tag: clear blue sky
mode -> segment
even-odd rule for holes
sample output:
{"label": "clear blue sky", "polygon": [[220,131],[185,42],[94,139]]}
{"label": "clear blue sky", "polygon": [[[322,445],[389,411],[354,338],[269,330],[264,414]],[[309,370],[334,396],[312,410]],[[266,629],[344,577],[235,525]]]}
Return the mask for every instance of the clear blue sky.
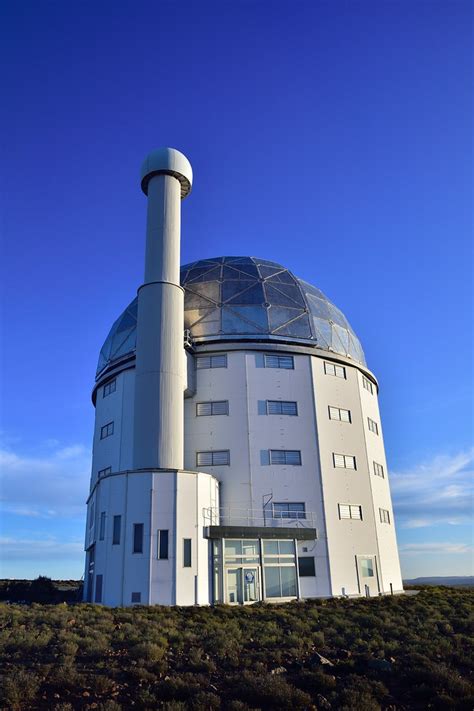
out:
{"label": "clear blue sky", "polygon": [[30,2],[2,2],[0,54],[2,70],[0,225],[2,240],[2,506],[3,576],[80,577],[83,563],[82,544],[94,414],[90,396],[99,350],[113,320],[134,296],[143,272],[145,200],[139,188],[139,166],[149,149],[169,144],[188,154],[196,173],[192,196],[183,204],[183,262],[223,254],[253,255],[280,262],[320,288],[344,311],[363,344],[369,365],[381,382],[380,400],[404,575],[469,574],[472,549],[470,518],[472,499],[472,213],[472,142],[471,2],[461,1],[250,2]]}

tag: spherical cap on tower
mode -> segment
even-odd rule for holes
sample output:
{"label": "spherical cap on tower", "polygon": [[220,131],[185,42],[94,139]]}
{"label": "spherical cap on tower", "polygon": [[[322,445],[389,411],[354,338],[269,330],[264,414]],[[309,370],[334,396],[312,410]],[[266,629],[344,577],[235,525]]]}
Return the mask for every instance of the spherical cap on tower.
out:
{"label": "spherical cap on tower", "polygon": [[192,168],[187,158],[178,150],[171,148],[160,148],[149,153],[142,165],[141,170],[141,186],[144,193],[148,195],[148,184],[151,178],[156,175],[163,174],[171,175],[179,180],[181,187],[181,198],[186,197],[191,191],[193,176]]}

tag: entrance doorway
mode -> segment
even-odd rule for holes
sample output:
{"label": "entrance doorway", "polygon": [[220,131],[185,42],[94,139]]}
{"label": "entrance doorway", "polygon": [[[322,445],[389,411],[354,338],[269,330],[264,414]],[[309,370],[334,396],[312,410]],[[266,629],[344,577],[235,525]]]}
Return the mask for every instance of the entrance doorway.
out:
{"label": "entrance doorway", "polygon": [[225,601],[229,604],[247,604],[255,602],[261,599],[260,594],[260,585],[259,568],[255,567],[239,567],[237,568],[227,568],[226,573],[226,580]]}

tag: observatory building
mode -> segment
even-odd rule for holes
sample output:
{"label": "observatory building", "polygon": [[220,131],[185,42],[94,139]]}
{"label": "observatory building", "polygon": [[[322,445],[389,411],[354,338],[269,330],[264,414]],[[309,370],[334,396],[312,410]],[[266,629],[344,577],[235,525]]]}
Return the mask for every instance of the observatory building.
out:
{"label": "observatory building", "polygon": [[141,186],[148,203],[144,282],[135,298],[114,323],[101,349],[92,400],[96,408],[92,471],[86,529],[85,600],[113,606],[139,604],[188,605],[222,602],[232,604],[337,596],[371,596],[403,592],[379,409],[377,380],[366,364],[361,344],[343,314],[320,291],[275,262],[253,257],[227,256],[203,260],[180,267],[180,202],[192,189],[192,169],[186,157],[172,148],[152,152],[142,165]]}

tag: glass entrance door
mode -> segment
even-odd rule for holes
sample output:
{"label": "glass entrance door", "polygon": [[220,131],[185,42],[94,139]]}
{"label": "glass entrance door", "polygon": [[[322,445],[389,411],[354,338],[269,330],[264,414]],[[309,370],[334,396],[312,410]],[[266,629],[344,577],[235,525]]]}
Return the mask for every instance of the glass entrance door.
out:
{"label": "glass entrance door", "polygon": [[255,567],[240,567],[238,568],[228,568],[226,571],[226,592],[225,599],[228,604],[243,604],[255,602],[260,599],[259,569]]}

